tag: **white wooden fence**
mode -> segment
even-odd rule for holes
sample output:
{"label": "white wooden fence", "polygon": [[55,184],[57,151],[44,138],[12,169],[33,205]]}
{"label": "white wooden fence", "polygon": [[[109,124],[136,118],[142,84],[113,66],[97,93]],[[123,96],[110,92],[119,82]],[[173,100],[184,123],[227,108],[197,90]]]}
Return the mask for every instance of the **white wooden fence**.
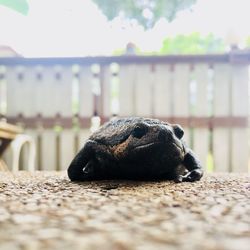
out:
{"label": "white wooden fence", "polygon": [[[222,171],[247,172],[249,167],[248,122],[248,110],[249,104],[248,85],[249,81],[248,68],[250,61],[250,54],[237,52],[220,55],[143,57],[139,56],[104,57],[82,58],[46,58],[41,59],[9,58],[0,58],[0,112],[9,122],[19,124],[24,127],[27,134],[34,136],[37,148],[37,155],[36,166],[38,170],[59,170],[66,169],[71,160],[90,134],[90,127],[95,125],[95,121],[99,116],[101,123],[114,115],[123,116],[142,116],[159,118],[174,123],[180,123],[185,129],[185,138],[187,142],[194,150],[201,160],[204,166],[213,167],[213,171]],[[26,161],[24,153],[23,162],[23,169]],[[6,160],[11,160],[6,153]]]}

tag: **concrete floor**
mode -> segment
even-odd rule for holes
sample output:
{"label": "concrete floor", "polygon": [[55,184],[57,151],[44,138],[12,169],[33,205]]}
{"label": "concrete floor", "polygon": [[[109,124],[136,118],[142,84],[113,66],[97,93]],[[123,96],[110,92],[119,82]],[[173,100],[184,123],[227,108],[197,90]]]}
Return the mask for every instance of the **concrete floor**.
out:
{"label": "concrete floor", "polygon": [[68,180],[65,172],[37,172],[33,175],[23,171],[13,174],[7,172],[0,172],[0,250],[70,249],[117,249],[121,250],[130,249],[173,249],[238,250],[250,249],[250,179],[248,174],[220,174],[206,175],[201,181],[193,183],[181,183],[177,184],[169,181],[154,182],[106,181],[79,183],[73,183]]}

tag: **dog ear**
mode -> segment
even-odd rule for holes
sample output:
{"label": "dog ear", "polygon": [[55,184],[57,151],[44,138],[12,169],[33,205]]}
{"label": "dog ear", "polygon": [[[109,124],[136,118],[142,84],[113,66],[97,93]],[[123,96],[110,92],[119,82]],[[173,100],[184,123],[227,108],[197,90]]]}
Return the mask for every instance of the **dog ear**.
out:
{"label": "dog ear", "polygon": [[184,134],[184,130],[183,129],[180,125],[176,124],[174,124],[172,125],[174,133],[178,139],[181,139],[182,138]]}

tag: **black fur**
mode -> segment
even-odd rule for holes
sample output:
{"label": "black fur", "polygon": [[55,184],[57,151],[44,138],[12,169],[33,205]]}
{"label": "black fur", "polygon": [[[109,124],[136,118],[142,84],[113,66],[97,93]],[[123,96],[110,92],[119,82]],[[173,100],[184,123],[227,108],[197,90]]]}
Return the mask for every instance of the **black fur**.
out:
{"label": "black fur", "polygon": [[155,119],[132,117],[113,120],[103,125],[99,130],[92,134],[79,153],[75,156],[68,169],[68,176],[73,181],[79,181],[105,179],[172,179],[177,182],[188,181],[197,181],[202,177],[203,171],[199,162],[192,151],[186,147],[182,139],[184,132],[182,128],[178,125],[174,125]]}

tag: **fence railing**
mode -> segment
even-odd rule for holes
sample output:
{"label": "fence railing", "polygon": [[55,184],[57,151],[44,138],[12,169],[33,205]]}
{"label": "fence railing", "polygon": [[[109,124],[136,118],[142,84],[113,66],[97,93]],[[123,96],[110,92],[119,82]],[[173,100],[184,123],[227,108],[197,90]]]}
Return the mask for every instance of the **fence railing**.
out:
{"label": "fence railing", "polygon": [[108,57],[66,58],[0,58],[0,112],[11,123],[17,123],[23,126],[26,132],[35,137],[37,148],[37,158],[36,165],[38,170],[60,170],[66,168],[76,152],[82,145],[90,133],[90,128],[95,126],[99,118],[102,123],[115,115],[122,116],[140,116],[153,117],[182,125],[186,131],[185,140],[192,147],[203,163],[216,171],[247,171],[249,156],[248,133],[248,113],[249,103],[248,86],[249,82],[248,69],[250,61],[250,53],[236,52],[220,55],[178,56],[130,56]]}

